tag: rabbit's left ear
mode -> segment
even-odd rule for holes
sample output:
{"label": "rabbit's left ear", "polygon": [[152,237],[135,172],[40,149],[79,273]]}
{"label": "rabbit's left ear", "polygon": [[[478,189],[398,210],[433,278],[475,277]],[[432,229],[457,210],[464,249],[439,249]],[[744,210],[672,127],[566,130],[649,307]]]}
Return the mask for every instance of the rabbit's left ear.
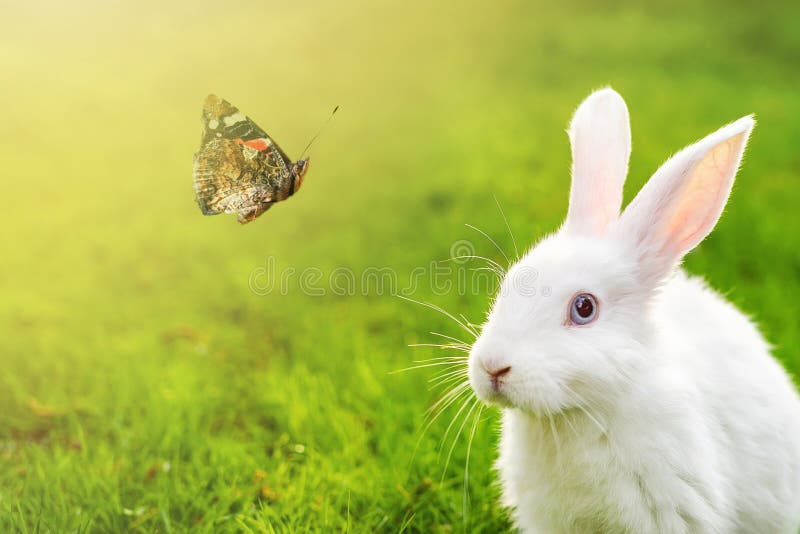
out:
{"label": "rabbit's left ear", "polygon": [[683,149],[660,167],[625,210],[614,230],[620,234],[625,242],[632,246],[639,258],[640,270],[644,278],[656,282],[668,273],[675,264],[709,234],[717,222],[726,203],[748,139],[755,123],[752,116],[746,116],[720,129],[698,142]]}
{"label": "rabbit's left ear", "polygon": [[575,112],[568,131],[572,150],[572,181],[568,213],[564,228],[571,233],[594,235],[603,235],[611,223],[617,220],[622,200],[623,185],[626,177],[631,145],[629,118],[626,104],[620,95],[609,87],[595,92],[585,99]]}

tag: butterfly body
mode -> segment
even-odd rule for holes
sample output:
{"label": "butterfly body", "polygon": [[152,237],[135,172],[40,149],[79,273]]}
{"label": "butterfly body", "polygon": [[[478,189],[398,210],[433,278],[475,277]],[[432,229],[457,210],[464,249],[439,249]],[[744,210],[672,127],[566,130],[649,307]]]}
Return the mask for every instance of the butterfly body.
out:
{"label": "butterfly body", "polygon": [[214,95],[209,95],[206,99],[203,110],[203,131],[200,149],[194,157],[194,188],[197,201],[204,215],[212,215],[222,213],[235,213],[242,224],[252,221],[275,204],[290,197],[299,190],[308,167],[308,158],[293,163],[274,141],[256,124],[228,102]]}

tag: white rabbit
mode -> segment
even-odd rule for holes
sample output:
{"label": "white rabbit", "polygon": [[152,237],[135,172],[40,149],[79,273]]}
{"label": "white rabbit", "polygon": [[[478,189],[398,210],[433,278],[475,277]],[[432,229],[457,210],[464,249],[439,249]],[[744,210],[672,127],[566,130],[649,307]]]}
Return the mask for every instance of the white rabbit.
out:
{"label": "white rabbit", "polygon": [[[504,408],[498,464],[505,504],[511,507],[517,527],[527,533],[592,532],[661,533],[797,533],[800,526],[800,399],[785,370],[770,356],[769,347],[750,320],[699,279],[685,275],[678,263],[713,229],[725,204],[754,121],[750,116],[735,121],[673,156],[654,175],[620,216],[619,212],[630,150],[630,129],[626,104],[614,90],[604,89],[591,94],[576,111],[569,130],[573,160],[570,199],[567,220],[556,234],[546,237],[509,270],[469,358],[469,380],[480,400]],[[742,254],[750,253],[742,242]]]}

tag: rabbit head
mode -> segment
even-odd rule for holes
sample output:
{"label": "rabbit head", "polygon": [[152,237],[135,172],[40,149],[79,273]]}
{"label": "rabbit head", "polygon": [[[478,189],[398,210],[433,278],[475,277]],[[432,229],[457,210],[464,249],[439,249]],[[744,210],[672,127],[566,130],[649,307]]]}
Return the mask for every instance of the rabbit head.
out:
{"label": "rabbit head", "polygon": [[556,413],[587,402],[601,404],[636,382],[636,375],[659,357],[651,342],[658,328],[652,312],[660,285],[668,278],[683,257],[712,230],[725,204],[754,121],[748,116],[728,125],[676,154],[662,165],[620,216],[623,185],[627,170],[631,142],[627,108],[622,98],[609,88],[591,94],[576,110],[569,129],[572,152],[572,181],[567,219],[558,232],[543,239],[506,273],[487,321],[470,352],[469,375],[472,387],[482,401],[538,414]]}

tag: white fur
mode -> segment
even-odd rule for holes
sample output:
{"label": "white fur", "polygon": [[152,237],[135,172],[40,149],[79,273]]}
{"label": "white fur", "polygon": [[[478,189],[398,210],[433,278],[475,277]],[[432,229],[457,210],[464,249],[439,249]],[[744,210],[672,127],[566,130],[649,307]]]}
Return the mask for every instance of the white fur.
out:
{"label": "white fur", "polygon": [[617,219],[622,199],[624,180],[626,176],[631,144],[628,111],[620,95],[610,90],[601,90],[590,95],[576,111],[568,131],[570,137],[573,156],[572,171],[572,185],[570,193],[570,207],[565,224],[571,233],[602,233]]}
{"label": "white fur", "polygon": [[[469,374],[473,389],[483,401],[504,407],[499,462],[504,498],[522,531],[533,533],[585,532],[670,533],[796,533],[800,524],[800,399],[786,373],[770,355],[768,346],[751,321],[697,278],[689,277],[677,267],[682,257],[712,230],[725,204],[754,120],[747,116],[683,150],[663,165],[617,220],[630,143],[625,102],[609,88],[589,96],[576,113],[570,131],[573,144],[573,184],[568,220],[558,233],[544,239],[508,271],[488,320],[470,353]],[[575,294],[591,292],[598,300],[598,319],[581,327],[569,323],[568,306]],[[494,389],[487,371],[511,367]]]}

